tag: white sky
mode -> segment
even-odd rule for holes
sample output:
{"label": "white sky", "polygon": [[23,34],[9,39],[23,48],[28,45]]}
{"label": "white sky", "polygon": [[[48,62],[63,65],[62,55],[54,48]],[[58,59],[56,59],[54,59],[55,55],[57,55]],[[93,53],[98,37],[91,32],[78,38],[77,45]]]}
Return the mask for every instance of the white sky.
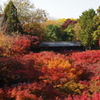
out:
{"label": "white sky", "polygon": [[[100,5],[100,0],[30,0],[31,3],[35,5],[35,8],[39,8],[45,10],[48,14],[49,12],[49,15],[50,17],[58,19],[63,18],[79,18],[80,15],[81,17],[82,12],[89,9],[93,8],[95,11]],[[0,0],[0,4],[2,4],[8,0]]]}

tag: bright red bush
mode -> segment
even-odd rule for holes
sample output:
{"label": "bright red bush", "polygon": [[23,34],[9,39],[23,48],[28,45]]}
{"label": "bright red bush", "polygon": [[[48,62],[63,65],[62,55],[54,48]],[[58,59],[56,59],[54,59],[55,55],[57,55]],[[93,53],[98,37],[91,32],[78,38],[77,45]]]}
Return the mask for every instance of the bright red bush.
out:
{"label": "bright red bush", "polygon": [[20,57],[13,58],[9,57],[1,57],[0,60],[0,87],[2,87],[6,85],[6,84],[9,85],[17,83],[27,81],[25,82],[31,81],[29,82],[39,80],[39,76],[43,74],[42,73],[41,71],[36,69],[35,67],[34,69],[34,60],[33,60],[29,58],[23,59]]}
{"label": "bright red bush", "polygon": [[85,70],[84,76],[82,76],[86,79],[90,79],[92,76],[99,75],[100,77],[99,63],[100,65],[100,50],[93,50],[89,51],[76,53],[73,53],[70,57],[70,61],[72,62],[72,66],[76,67],[78,66],[82,67],[80,68]]}
{"label": "bright red bush", "polygon": [[[100,98],[100,67],[99,69],[100,63],[100,50],[91,50],[93,51],[89,51],[73,53],[71,55],[67,56],[63,54],[51,52],[46,51],[38,53],[34,53],[30,52],[30,53],[19,56],[13,57],[0,57],[0,86],[4,89],[0,89],[0,100],[49,100],[99,100]],[[5,87],[3,86],[7,85],[11,86],[11,88]],[[19,84],[19,82],[23,83],[24,84]],[[38,43],[36,42],[32,42],[36,44]],[[15,88],[15,85],[19,85],[17,86]],[[75,95],[75,94],[79,94],[80,95]]]}
{"label": "bright red bush", "polygon": [[[19,84],[19,86],[12,88],[4,88],[4,90],[0,90],[0,98],[2,98],[2,100],[5,100],[4,98],[6,98],[6,100],[51,100],[55,100],[57,98],[55,97],[64,98],[64,95],[54,88],[51,84],[43,82],[34,82],[36,83],[28,84]],[[5,92],[5,96],[3,95]]]}
{"label": "bright red bush", "polygon": [[13,55],[20,55],[29,53],[32,48],[37,47],[40,42],[40,40],[37,36],[23,35],[24,36],[20,36],[16,41],[15,40],[11,47],[12,56]]}
{"label": "bright red bush", "polygon": [[91,96],[93,97],[89,97],[87,92],[83,92],[85,93],[81,96],[77,95],[70,96],[69,94],[68,98],[63,99],[65,100],[100,100],[100,93],[95,93]]}

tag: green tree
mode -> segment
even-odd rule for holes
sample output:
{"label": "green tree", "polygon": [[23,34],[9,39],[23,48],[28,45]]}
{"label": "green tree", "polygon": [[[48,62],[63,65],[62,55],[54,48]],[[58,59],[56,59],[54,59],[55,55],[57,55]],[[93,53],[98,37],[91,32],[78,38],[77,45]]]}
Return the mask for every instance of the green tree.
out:
{"label": "green tree", "polygon": [[79,41],[79,39],[78,35],[80,34],[79,30],[81,29],[79,22],[75,24],[74,28],[75,40],[78,41]]}
{"label": "green tree", "polygon": [[4,11],[4,17],[1,25],[2,29],[4,32],[5,33],[9,34],[10,35],[14,32],[22,32],[22,29],[19,21],[17,17],[17,10],[12,1],[11,0],[5,8]]}
{"label": "green tree", "polygon": [[100,39],[100,5],[99,8],[97,10],[97,16],[94,17],[94,19],[96,23],[97,27],[97,29],[98,30],[94,31],[93,36],[93,38],[95,41]]}
{"label": "green tree", "polygon": [[62,31],[62,33],[61,40],[64,41],[69,41],[69,37],[68,39],[69,36],[66,30]]}
{"label": "green tree", "polygon": [[57,41],[61,41],[62,34],[61,30],[62,29],[54,25],[48,25],[46,28],[44,39],[44,41],[54,41],[52,42]]}
{"label": "green tree", "polygon": [[88,10],[83,12],[81,16],[80,15],[78,22],[79,20],[79,24],[81,28],[79,31],[80,32],[79,36],[79,40],[80,40],[83,46],[85,46],[89,47],[90,50],[93,43],[94,43],[92,33],[93,35],[93,33],[96,29],[95,21],[94,20],[94,16],[96,16],[96,14],[94,10],[95,9],[90,9]]}
{"label": "green tree", "polygon": [[100,24],[95,32],[94,30],[93,37],[93,38],[96,42],[97,39],[97,42],[100,38]]}
{"label": "green tree", "polygon": [[64,31],[68,32],[67,33],[67,41],[74,41],[75,40],[74,27],[76,25],[69,25]]}

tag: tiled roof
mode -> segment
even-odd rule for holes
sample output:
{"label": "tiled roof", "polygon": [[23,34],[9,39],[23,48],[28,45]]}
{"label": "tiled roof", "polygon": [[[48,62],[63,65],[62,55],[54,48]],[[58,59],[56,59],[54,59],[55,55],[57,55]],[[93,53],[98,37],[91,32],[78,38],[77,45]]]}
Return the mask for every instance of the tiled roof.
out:
{"label": "tiled roof", "polygon": [[80,46],[80,43],[78,42],[42,42],[41,44],[40,42],[40,47],[52,47],[65,46]]}

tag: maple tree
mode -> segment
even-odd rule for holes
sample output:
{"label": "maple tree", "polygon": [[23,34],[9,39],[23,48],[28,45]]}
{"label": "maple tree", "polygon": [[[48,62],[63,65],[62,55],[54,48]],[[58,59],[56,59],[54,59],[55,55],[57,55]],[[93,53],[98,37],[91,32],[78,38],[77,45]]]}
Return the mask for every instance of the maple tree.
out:
{"label": "maple tree", "polygon": [[76,20],[66,19],[66,21],[64,21],[63,25],[62,23],[62,28],[64,29],[67,28],[69,25],[73,25],[78,22]]}

